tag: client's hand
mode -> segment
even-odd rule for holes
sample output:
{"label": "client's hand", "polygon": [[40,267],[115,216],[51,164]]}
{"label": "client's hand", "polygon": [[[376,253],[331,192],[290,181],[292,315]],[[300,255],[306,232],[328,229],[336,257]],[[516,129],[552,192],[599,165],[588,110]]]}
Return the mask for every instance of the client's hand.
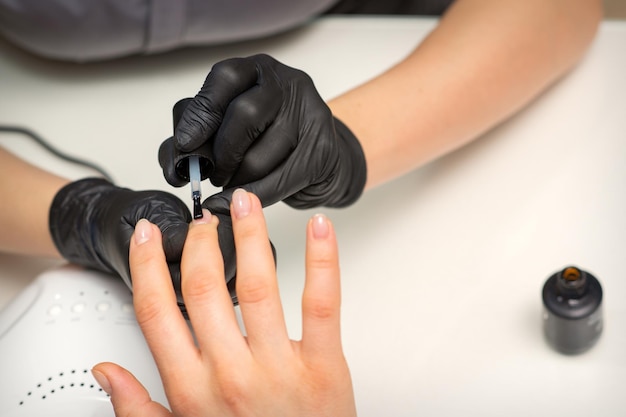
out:
{"label": "client's hand", "polygon": [[160,416],[298,416],[355,416],[356,412],[349,370],[342,352],[340,329],[340,290],[337,246],[332,224],[323,216],[314,216],[307,224],[306,279],[302,302],[302,341],[291,341],[287,333],[276,278],[275,266],[259,199],[253,194],[238,189],[233,196],[231,209],[237,256],[237,290],[246,337],[240,331],[223,275],[223,265],[217,238],[217,217],[205,213],[204,219],[192,222],[184,248],[181,266],[183,295],[197,344],[177,306],[158,228],[144,220],[137,224],[130,248],[131,273],[133,278],[135,311],[141,328],[155,358],[172,412],[152,400],[141,384],[127,371],[114,364],[102,362],[93,368],[94,376],[110,395],[117,417]]}

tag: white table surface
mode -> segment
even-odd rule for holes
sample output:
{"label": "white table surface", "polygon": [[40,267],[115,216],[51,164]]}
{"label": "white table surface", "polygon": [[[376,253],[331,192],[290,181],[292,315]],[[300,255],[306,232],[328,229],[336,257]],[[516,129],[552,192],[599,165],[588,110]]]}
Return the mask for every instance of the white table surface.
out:
{"label": "white table surface", "polygon": [[[368,192],[357,204],[346,210],[324,210],[335,222],[340,241],[343,282],[343,330],[345,350],[352,372],[360,416],[626,416],[626,302],[620,300],[626,293],[626,23],[604,22],[592,48],[574,71],[525,110],[473,144],[396,181]],[[0,123],[29,126],[67,152],[101,162],[119,184],[136,189],[157,188],[171,191],[189,201],[188,188],[172,190],[162,178],[156,156],[159,143],[171,133],[171,106],[178,98],[195,95],[212,63],[224,58],[265,52],[311,75],[323,97],[330,98],[371,77],[405,56],[434,27],[435,20],[407,18],[327,18],[283,36],[226,47],[191,49],[159,56],[130,58],[114,62],[81,66],[38,60],[0,41]],[[549,275],[572,263],[595,274],[604,286],[605,331],[597,345],[587,353],[569,358],[549,350],[541,335],[541,287]],[[314,211],[296,211],[280,203],[266,210],[271,236],[278,252],[278,271],[289,329],[294,339],[299,337],[305,222]],[[0,307],[41,272],[56,262],[4,255],[0,257]],[[0,143],[26,158],[62,175],[78,178],[90,172],[59,161],[19,135],[2,135]],[[209,184],[204,184],[205,195],[215,191]]]}

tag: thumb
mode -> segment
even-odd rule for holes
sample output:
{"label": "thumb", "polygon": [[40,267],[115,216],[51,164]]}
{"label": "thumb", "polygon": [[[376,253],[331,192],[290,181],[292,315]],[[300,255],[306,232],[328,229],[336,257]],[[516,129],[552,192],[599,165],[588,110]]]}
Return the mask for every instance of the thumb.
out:
{"label": "thumb", "polygon": [[105,392],[110,395],[116,417],[171,417],[172,415],[165,407],[158,403],[151,400],[150,395],[140,382],[127,370],[113,363],[106,362],[98,364],[92,369],[92,373],[95,379]]}

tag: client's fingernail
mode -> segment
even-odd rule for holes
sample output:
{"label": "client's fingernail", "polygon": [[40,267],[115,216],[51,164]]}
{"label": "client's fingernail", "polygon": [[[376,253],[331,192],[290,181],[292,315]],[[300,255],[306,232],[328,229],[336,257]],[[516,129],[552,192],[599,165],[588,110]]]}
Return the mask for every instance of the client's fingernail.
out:
{"label": "client's fingernail", "polygon": [[91,371],[94,378],[100,386],[106,393],[110,395],[111,391],[111,386],[109,381],[105,375],[99,371],[92,369]]}
{"label": "client's fingernail", "polygon": [[317,214],[312,217],[311,222],[312,220],[312,225],[313,237],[317,239],[326,239],[329,235],[329,223],[328,219],[325,215],[321,214]]}
{"label": "client's fingernail", "polygon": [[193,224],[206,224],[211,223],[212,217],[212,215],[209,210],[208,210],[204,208],[202,209],[203,217],[201,218],[193,219]]}
{"label": "client's fingernail", "polygon": [[237,218],[242,218],[246,216],[250,213],[251,207],[251,203],[250,198],[247,191],[243,189],[236,189],[232,196],[232,201],[233,209],[234,213]]}
{"label": "client's fingernail", "polygon": [[140,245],[144,243],[150,239],[152,235],[152,229],[151,224],[148,220],[144,219],[140,219],[137,223],[135,227],[134,238],[136,245]]}

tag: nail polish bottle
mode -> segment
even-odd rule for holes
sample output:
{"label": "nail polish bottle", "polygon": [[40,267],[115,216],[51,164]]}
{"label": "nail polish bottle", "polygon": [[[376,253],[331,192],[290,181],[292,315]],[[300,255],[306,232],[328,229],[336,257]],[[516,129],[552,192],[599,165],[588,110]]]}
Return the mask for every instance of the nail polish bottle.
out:
{"label": "nail polish bottle", "polygon": [[544,335],[549,345],[556,350],[565,354],[578,354],[590,349],[598,340],[602,332],[603,327],[602,306],[602,298],[603,294],[600,282],[591,274],[574,266],[569,266],[550,276],[544,285],[542,293],[544,310],[543,319]]}

